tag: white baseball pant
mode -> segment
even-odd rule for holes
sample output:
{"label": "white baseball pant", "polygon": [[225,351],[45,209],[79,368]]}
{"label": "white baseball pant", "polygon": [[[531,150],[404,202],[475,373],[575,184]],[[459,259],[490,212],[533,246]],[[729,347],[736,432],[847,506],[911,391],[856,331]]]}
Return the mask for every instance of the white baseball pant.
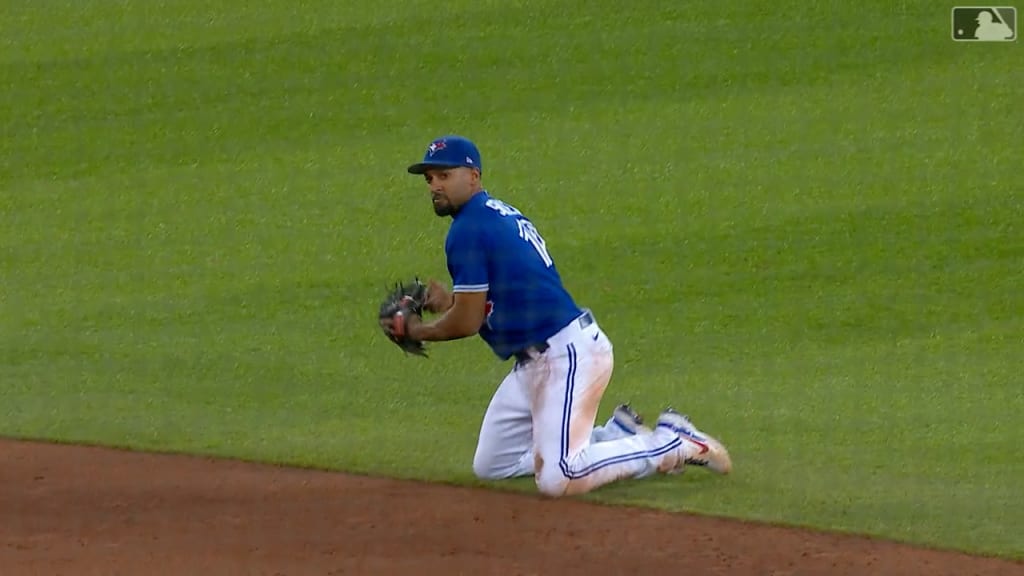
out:
{"label": "white baseball pant", "polygon": [[534,475],[540,493],[553,497],[585,493],[608,483],[627,478],[640,478],[677,468],[684,457],[681,440],[674,431],[658,427],[650,432],[631,435],[613,426],[594,426],[601,400],[612,375],[614,361],[612,344],[588,311],[548,340],[549,349],[525,364],[517,362],[496,391],[484,415],[473,465],[474,474],[483,479],[498,479]]}

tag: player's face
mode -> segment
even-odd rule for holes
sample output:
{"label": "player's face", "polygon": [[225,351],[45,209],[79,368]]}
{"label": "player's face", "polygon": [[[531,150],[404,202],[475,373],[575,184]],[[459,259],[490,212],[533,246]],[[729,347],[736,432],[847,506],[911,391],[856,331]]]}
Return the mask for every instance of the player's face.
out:
{"label": "player's face", "polygon": [[428,169],[424,175],[430,191],[434,212],[439,216],[449,216],[455,213],[472,195],[479,188],[479,173],[475,170],[463,167],[444,169]]}

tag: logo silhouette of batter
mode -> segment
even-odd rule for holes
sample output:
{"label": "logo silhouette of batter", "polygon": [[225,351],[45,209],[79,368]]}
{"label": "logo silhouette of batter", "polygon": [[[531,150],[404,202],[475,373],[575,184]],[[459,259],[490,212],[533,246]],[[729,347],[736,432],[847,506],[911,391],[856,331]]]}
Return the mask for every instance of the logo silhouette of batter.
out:
{"label": "logo silhouette of batter", "polygon": [[978,13],[976,20],[978,26],[975,32],[975,39],[980,40],[994,41],[1011,39],[1013,36],[1013,31],[1003,22],[994,22],[992,12],[988,11],[982,11]]}

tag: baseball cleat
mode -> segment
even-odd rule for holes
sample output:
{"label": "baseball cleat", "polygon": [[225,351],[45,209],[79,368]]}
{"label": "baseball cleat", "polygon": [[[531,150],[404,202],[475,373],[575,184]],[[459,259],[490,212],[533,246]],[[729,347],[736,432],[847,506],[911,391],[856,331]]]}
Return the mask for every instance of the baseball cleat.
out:
{"label": "baseball cleat", "polygon": [[639,413],[634,410],[627,402],[616,407],[611,418],[611,422],[623,431],[633,436],[638,433],[650,432],[649,428],[643,425],[643,420]]}
{"label": "baseball cleat", "polygon": [[688,465],[704,467],[718,474],[729,474],[733,468],[730,456],[724,445],[713,437],[702,432],[696,428],[686,415],[681,414],[671,408],[667,408],[659,417],[656,427],[663,427],[669,429],[678,434],[684,443],[684,463]]}

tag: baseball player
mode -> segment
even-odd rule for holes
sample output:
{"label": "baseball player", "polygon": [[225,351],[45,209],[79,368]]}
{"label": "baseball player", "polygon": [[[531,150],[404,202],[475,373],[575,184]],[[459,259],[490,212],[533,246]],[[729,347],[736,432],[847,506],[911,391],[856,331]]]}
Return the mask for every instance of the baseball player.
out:
{"label": "baseball player", "polygon": [[531,221],[515,207],[493,197],[482,186],[482,158],[474,143],[454,134],[431,141],[421,161],[408,167],[408,173],[424,176],[436,216],[452,218],[444,248],[453,287],[450,292],[436,280],[429,280],[422,309],[438,316],[428,323],[417,314],[396,314],[380,320],[386,334],[415,341],[440,342],[479,335],[501,360],[515,360],[510,371],[498,387],[484,415],[473,464],[474,473],[481,479],[501,479],[533,475],[539,491],[550,498],[584,493],[619,479],[646,477],[656,473],[680,473],[686,465],[703,467],[720,474],[728,474],[732,466],[728,451],[718,440],[698,430],[687,417],[669,408],[662,412],[652,430],[629,405],[620,405],[604,425],[594,426],[599,406],[613,371],[613,346],[590,310],[580,307],[566,289],[543,237]]}

